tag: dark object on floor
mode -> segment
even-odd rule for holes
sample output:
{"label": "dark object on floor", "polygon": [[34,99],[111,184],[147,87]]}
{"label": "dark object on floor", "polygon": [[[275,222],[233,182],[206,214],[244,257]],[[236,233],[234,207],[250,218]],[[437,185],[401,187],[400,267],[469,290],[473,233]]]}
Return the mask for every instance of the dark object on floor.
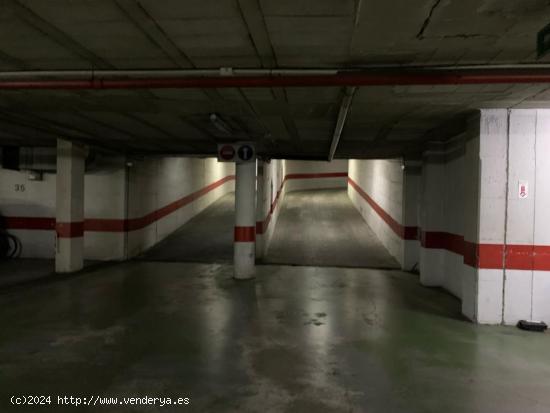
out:
{"label": "dark object on floor", "polygon": [[540,332],[544,332],[548,327],[545,322],[537,322],[531,321],[521,320],[517,323],[517,327],[523,330]]}

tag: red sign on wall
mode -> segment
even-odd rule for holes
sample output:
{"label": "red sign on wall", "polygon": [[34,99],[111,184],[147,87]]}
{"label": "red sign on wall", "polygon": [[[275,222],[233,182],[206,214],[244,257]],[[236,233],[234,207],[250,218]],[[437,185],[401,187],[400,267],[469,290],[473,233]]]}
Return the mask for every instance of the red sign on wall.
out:
{"label": "red sign on wall", "polygon": [[520,199],[524,199],[528,198],[528,182],[524,180],[520,180],[518,184],[518,196]]}

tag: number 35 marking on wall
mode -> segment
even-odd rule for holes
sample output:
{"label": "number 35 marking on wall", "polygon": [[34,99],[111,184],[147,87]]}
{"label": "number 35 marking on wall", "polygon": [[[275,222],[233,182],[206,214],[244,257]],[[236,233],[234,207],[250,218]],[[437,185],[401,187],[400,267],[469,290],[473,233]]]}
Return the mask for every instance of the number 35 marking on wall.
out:
{"label": "number 35 marking on wall", "polygon": [[14,187],[16,192],[25,192],[25,185],[23,184],[15,184]]}

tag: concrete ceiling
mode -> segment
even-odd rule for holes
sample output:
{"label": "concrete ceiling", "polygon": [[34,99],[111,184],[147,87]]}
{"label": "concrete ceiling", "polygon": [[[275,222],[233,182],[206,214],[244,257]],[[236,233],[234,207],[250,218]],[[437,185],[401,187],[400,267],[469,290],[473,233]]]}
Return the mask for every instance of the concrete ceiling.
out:
{"label": "concrete ceiling", "polygon": [[[548,63],[548,58],[536,60],[535,34],[550,21],[550,0],[537,0],[153,0],[1,0],[0,5],[0,71],[104,69],[119,70],[137,69],[238,68],[360,68],[373,65],[466,65]],[[171,89],[91,91],[17,90],[0,92],[0,145],[53,145],[58,136],[121,152],[145,154],[170,153],[193,154],[214,154],[217,141],[256,140],[262,153],[275,157],[326,158],[344,90],[336,87],[286,88],[194,89]],[[336,157],[373,157],[416,156],[426,140],[446,138],[445,130],[459,130],[466,115],[481,107],[549,107],[549,85],[500,85],[398,86],[360,87],[356,93]],[[218,113],[233,130],[232,135],[220,131],[208,120],[211,113]]]}

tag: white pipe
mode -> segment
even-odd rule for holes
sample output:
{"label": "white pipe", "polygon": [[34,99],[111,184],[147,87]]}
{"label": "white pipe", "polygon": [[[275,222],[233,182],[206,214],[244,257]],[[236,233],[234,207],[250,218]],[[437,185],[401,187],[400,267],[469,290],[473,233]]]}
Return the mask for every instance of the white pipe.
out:
{"label": "white pipe", "polygon": [[67,80],[90,79],[130,79],[137,78],[141,79],[156,78],[207,77],[230,76],[284,76],[333,75],[344,72],[352,73],[368,70],[401,69],[424,71],[437,71],[441,70],[451,71],[486,70],[506,70],[537,69],[546,70],[550,69],[550,64],[517,64],[495,65],[465,65],[461,66],[443,65],[427,65],[423,66],[405,65],[381,65],[368,65],[352,68],[336,68],[318,69],[304,68],[282,69],[264,69],[260,68],[248,69],[222,68],[213,69],[142,70],[44,70],[0,72],[0,81],[40,79],[62,79]]}
{"label": "white pipe", "polygon": [[296,69],[289,70],[271,69],[236,69],[223,68],[219,69],[200,69],[178,70],[89,70],[31,71],[0,72],[0,80],[27,80],[31,79],[48,80],[61,79],[68,80],[91,79],[131,79],[136,78],[140,79],[159,78],[203,77],[234,76],[288,76],[311,75],[334,75],[338,73],[338,70]]}

